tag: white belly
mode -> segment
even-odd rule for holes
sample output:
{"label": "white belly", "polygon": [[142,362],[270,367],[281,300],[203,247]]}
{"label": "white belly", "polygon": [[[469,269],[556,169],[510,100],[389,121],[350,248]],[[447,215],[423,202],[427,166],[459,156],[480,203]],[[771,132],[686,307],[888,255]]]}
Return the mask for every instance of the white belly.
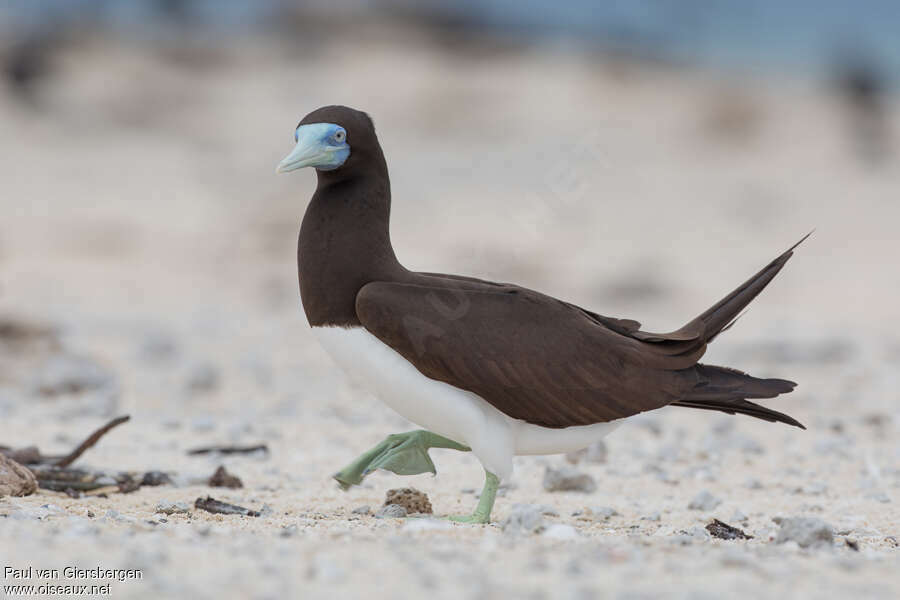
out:
{"label": "white belly", "polygon": [[512,455],[563,453],[580,449],[603,437],[617,427],[620,421],[559,429],[546,428],[509,417],[475,394],[424,376],[410,362],[363,328],[314,327],[312,331],[326,351],[353,379],[405,418],[423,428],[469,446],[487,470],[504,479],[512,473]]}

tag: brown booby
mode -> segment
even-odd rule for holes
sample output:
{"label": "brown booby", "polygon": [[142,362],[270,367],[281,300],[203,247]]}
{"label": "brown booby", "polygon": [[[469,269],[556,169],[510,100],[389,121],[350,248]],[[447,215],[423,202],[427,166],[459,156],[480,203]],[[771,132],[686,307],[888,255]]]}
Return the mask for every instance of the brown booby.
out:
{"label": "brown booby", "polygon": [[391,435],[334,476],[345,490],[379,467],[402,475],[436,471],[427,451],[432,447],[474,452],[486,471],[484,489],[474,513],[454,520],[488,523],[499,482],[511,474],[513,455],[568,453],[598,440],[629,416],[670,405],[742,414],[803,428],[794,418],[750,401],[790,392],[796,383],[781,379],[758,379],[734,369],[697,363],[708,345],[775,276],[789,259],[796,244],[720,301],[676,331],[661,334],[642,331],[637,321],[607,317],[521,286],[453,275],[409,271],[397,261],[389,235],[391,196],[388,168],[369,115],[344,106],[327,106],[309,113],[295,128],[295,149],[277,166],[278,173],[314,166],[319,182],[302,222],[297,250],[302,307],[316,337],[332,358],[380,399],[423,430]]}

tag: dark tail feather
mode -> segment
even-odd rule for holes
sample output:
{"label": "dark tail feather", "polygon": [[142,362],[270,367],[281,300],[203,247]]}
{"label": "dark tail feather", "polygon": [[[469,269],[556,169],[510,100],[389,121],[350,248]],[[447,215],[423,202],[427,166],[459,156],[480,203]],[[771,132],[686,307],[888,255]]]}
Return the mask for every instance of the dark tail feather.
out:
{"label": "dark tail feather", "polygon": [[740,413],[772,422],[780,422],[806,429],[803,425],[790,416],[748,401],[747,398],[769,398],[792,391],[796,385],[794,382],[780,379],[758,379],[734,369],[709,365],[697,364],[695,368],[700,380],[697,386],[683,399],[670,405],[719,411],[731,414]]}
{"label": "dark tail feather", "polygon": [[793,254],[793,250],[809,237],[812,231],[785,252],[740,286],[723,299],[683,327],[680,331],[691,331],[702,330],[705,342],[710,342],[720,333],[728,329],[738,317],[740,312],[757,296],[780,271]]}

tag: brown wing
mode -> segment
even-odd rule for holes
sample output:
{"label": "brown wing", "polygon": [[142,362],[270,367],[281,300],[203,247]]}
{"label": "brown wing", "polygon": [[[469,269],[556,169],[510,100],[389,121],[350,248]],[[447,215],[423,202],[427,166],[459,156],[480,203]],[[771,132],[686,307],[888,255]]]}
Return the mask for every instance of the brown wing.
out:
{"label": "brown wing", "polygon": [[511,417],[547,427],[564,427],[609,421],[667,405],[683,397],[698,381],[694,370],[678,371],[694,364],[664,344],[643,342],[615,329],[637,329],[636,322],[611,319],[612,328],[598,320],[599,316],[531,290],[475,280],[421,274],[411,283],[374,282],[364,286],[357,296],[356,313],[365,328],[412,363],[423,375],[475,393]]}

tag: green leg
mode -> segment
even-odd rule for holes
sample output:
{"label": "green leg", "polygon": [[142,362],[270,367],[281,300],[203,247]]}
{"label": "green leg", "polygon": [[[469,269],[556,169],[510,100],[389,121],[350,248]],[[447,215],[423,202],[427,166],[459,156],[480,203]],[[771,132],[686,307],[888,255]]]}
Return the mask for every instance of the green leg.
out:
{"label": "green leg", "polygon": [[333,476],[344,490],[361,483],[364,477],[376,469],[385,469],[400,475],[410,475],[428,472],[436,474],[436,469],[428,454],[429,448],[444,448],[462,451],[471,451],[468,447],[441,436],[425,430],[417,430],[404,433],[391,435]]}
{"label": "green leg", "polygon": [[471,515],[451,516],[451,520],[459,522],[485,524],[490,523],[490,516],[495,500],[500,481],[498,477],[489,471],[485,471],[485,482],[477,507]]}

